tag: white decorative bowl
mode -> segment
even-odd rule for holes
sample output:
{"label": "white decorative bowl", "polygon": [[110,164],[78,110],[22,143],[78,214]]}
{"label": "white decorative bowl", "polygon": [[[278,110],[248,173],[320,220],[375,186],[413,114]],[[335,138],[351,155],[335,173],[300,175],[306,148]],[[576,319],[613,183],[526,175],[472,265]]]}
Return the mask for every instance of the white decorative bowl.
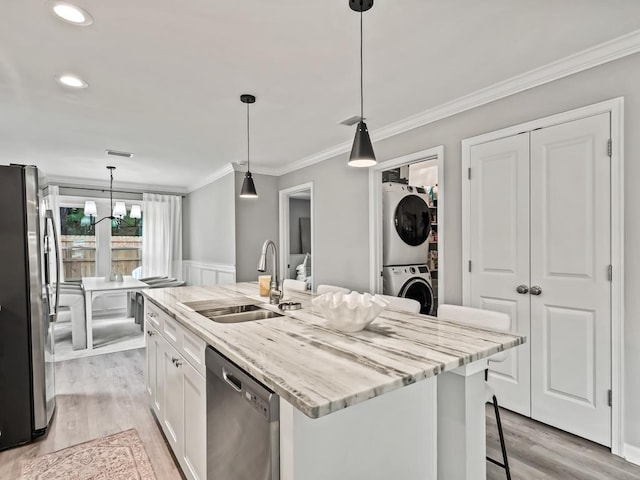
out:
{"label": "white decorative bowl", "polygon": [[385,300],[371,295],[367,293],[361,294],[357,292],[352,292],[348,294],[339,292],[337,293],[329,293],[316,297],[312,300],[312,304],[320,310],[329,325],[333,328],[340,331],[351,333],[360,331],[367,327],[385,308],[388,302]]}

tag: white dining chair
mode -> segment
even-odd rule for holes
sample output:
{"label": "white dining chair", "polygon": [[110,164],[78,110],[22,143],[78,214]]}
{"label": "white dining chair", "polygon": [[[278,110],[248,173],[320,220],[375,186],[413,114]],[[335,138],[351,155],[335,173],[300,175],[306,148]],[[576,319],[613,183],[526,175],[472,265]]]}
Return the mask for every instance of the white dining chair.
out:
{"label": "white dining chair", "polygon": [[420,313],[421,308],[421,304],[417,301],[412,299],[388,295],[376,294],[375,297],[383,299],[387,302],[387,309],[394,310],[407,313]]}
{"label": "white dining chair", "polygon": [[[438,307],[438,319],[452,321],[466,325],[508,332],[511,326],[511,321],[510,316],[504,313],[454,305],[443,304]],[[511,480],[511,477],[498,402],[497,398],[493,389],[487,381],[488,370],[485,370],[485,383],[486,401],[493,403],[503,458],[503,464],[487,456],[487,460],[505,469],[507,480]],[[506,352],[500,352],[488,358],[488,362],[503,362],[507,356]]]}
{"label": "white dining chair", "polygon": [[[73,350],[86,349],[87,345],[86,316],[85,318],[85,299],[81,284],[72,282],[64,282],[60,284],[59,297],[59,306],[63,312],[68,312],[72,330],[71,334]],[[62,315],[61,320],[65,317]]]}
{"label": "white dining chair", "polygon": [[347,294],[350,293],[350,290],[346,288],[341,287],[332,285],[328,285],[324,284],[326,285],[318,285],[317,290],[317,294],[322,295],[320,294],[331,293],[343,293]]}
{"label": "white dining chair", "polygon": [[307,291],[307,282],[293,279],[284,279],[282,286],[283,290],[303,291],[301,292]]}

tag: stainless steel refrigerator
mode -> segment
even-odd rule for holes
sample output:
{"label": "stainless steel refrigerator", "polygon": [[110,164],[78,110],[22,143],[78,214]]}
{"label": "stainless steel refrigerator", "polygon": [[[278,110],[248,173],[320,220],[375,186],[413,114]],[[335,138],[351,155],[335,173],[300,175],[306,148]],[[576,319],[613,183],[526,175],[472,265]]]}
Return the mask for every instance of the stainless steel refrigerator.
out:
{"label": "stainless steel refrigerator", "polygon": [[11,165],[0,167],[0,450],[26,443],[46,432],[52,418],[55,407],[55,398],[52,324],[56,319],[59,288],[59,269],[57,237],[52,214],[41,210],[37,167]]}

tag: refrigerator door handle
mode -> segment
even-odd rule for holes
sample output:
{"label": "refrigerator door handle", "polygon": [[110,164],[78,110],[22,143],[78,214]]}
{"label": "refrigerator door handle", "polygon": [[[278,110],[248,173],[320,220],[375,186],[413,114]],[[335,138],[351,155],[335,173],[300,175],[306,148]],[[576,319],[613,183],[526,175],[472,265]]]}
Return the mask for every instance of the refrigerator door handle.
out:
{"label": "refrigerator door handle", "polygon": [[53,318],[52,321],[56,322],[59,308],[60,290],[60,257],[59,241],[57,231],[53,214],[52,210],[46,210],[46,219],[50,220],[51,227],[53,234],[54,242],[56,273],[55,302],[54,311],[50,314]]}

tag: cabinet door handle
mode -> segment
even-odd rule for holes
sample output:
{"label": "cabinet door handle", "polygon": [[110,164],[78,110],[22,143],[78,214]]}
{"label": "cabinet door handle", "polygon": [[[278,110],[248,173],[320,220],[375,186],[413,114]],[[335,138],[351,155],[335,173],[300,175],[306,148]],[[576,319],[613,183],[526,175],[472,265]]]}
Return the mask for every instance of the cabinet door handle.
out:
{"label": "cabinet door handle", "polygon": [[158,314],[152,312],[148,313],[148,315],[150,318],[154,318],[158,316],[156,315]]}
{"label": "cabinet door handle", "polygon": [[149,330],[147,332],[148,336],[152,336],[156,334],[153,332],[154,331]]}
{"label": "cabinet door handle", "polygon": [[173,357],[172,356],[172,360],[171,358],[173,364],[175,365],[178,361],[180,359]]}
{"label": "cabinet door handle", "polygon": [[536,296],[541,295],[542,291],[541,287],[539,286],[532,286],[530,290],[531,295],[535,295]]}
{"label": "cabinet door handle", "polygon": [[176,359],[174,363],[174,366],[175,364],[176,368],[179,368],[183,363],[178,359]]}
{"label": "cabinet door handle", "polygon": [[518,294],[527,294],[529,291],[529,289],[527,285],[522,284],[517,287],[516,290]]}

